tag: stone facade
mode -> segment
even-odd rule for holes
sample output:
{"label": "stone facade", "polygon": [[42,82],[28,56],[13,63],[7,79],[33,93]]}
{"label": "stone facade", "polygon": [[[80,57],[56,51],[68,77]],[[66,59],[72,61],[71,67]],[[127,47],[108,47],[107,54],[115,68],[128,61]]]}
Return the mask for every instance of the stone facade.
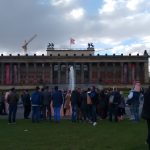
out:
{"label": "stone facade", "polygon": [[149,58],[148,54],[132,56],[130,55],[126,56],[122,55],[93,55],[93,50],[89,53],[79,53],[75,55],[73,52],[67,52],[67,56],[64,51],[63,55],[58,55],[38,56],[35,55],[31,56],[26,55],[22,56],[18,54],[18,56],[6,56],[0,55],[0,89],[7,89],[13,86],[19,89],[33,88],[37,85],[41,86],[46,85],[53,87],[54,85],[58,85],[62,88],[68,88],[69,76],[69,70],[70,66],[74,66],[75,76],[75,82],[77,87],[87,88],[89,86],[94,85],[98,87],[114,87],[114,86],[122,88],[127,87],[131,87],[134,81],[139,80],[143,86],[147,86],[149,81],[148,70],[148,58]]}
{"label": "stone facade", "polygon": [[49,49],[47,49],[47,56],[60,56],[58,55],[63,56],[87,56],[92,55],[93,57],[94,53],[94,49],[82,50],[67,50],[69,49],[63,50]]}

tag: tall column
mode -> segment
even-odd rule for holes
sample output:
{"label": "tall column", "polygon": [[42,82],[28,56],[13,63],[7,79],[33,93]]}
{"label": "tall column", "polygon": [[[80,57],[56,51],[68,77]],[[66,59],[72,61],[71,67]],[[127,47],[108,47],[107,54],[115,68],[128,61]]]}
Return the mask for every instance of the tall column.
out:
{"label": "tall column", "polygon": [[124,83],[127,84],[128,84],[128,70],[129,72],[128,68],[128,64],[126,63],[124,63],[123,68],[124,79]]}
{"label": "tall column", "polygon": [[126,77],[126,82],[128,85],[129,81],[129,64],[127,62],[126,67],[126,72],[125,70],[126,73],[125,77],[126,76],[125,79]]}
{"label": "tall column", "polygon": [[37,72],[37,65],[38,64],[34,63],[34,83],[37,83],[37,76],[36,78]]}
{"label": "tall column", "polygon": [[120,67],[121,74],[121,84],[125,83],[124,82],[124,63],[122,61],[120,66],[121,68]]}
{"label": "tall column", "polygon": [[73,63],[74,73],[75,83],[76,85],[76,63]]}
{"label": "tall column", "polygon": [[44,66],[45,66],[43,62],[42,65],[42,79],[43,83],[45,83],[44,79],[45,77]]}
{"label": "tall column", "polygon": [[50,84],[53,84],[53,70],[52,63],[50,63]]}
{"label": "tall column", "polygon": [[136,79],[136,75],[135,77],[136,73],[136,63],[134,63],[132,65],[131,74],[131,78],[132,84]]}
{"label": "tall column", "polygon": [[15,84],[15,86],[18,82],[18,64],[14,64],[12,67],[13,73],[13,84]]}
{"label": "tall column", "polygon": [[1,83],[3,86],[4,82],[4,76],[5,72],[4,67],[4,63],[1,63]]}
{"label": "tall column", "polygon": [[92,84],[92,63],[89,63],[89,84]]}
{"label": "tall column", "polygon": [[18,63],[18,80],[17,84],[21,85],[20,84],[20,63]]}
{"label": "tall column", "polygon": [[81,84],[84,84],[84,65],[85,64],[81,63],[81,68],[80,66],[81,70]]}
{"label": "tall column", "polygon": [[131,84],[132,82],[132,63],[128,63],[128,83]]}
{"label": "tall column", "polygon": [[114,83],[116,83],[116,66],[114,62],[113,64],[113,68],[112,81]]}
{"label": "tall column", "polygon": [[97,74],[98,73],[97,78],[97,82],[99,85],[100,81],[100,71],[101,67],[100,69],[100,63],[97,63],[97,72],[98,70]]}
{"label": "tall column", "polygon": [[68,72],[69,68],[68,63],[66,63],[66,84],[70,83],[68,82],[69,78],[69,70]]}
{"label": "tall column", "polygon": [[148,66],[148,62],[145,62],[144,65],[144,82],[147,83],[149,82],[149,77]]}
{"label": "tall column", "polygon": [[12,80],[13,72],[13,66],[11,62],[10,65],[10,83],[8,84],[13,84],[14,81]]}
{"label": "tall column", "polygon": [[[98,64],[97,62],[95,66],[94,64],[94,78],[96,77],[96,79],[94,79],[94,82],[96,84],[100,83],[99,82],[98,77],[98,72],[99,72],[98,68]],[[95,69],[96,67],[96,71]]]}
{"label": "tall column", "polygon": [[58,65],[58,84],[60,84],[60,79],[61,73],[60,69],[61,71],[61,66],[59,62]]}
{"label": "tall column", "polygon": [[140,80],[139,73],[140,75],[140,65],[138,61],[136,64],[136,80]]}
{"label": "tall column", "polygon": [[30,64],[26,63],[26,81],[25,81],[27,85],[28,83],[28,79],[29,69],[29,65]]}
{"label": "tall column", "polygon": [[105,62],[104,67],[104,73],[105,77],[104,78],[104,82],[107,83],[108,81],[108,74],[107,76],[108,72],[108,68],[109,70],[107,62]]}

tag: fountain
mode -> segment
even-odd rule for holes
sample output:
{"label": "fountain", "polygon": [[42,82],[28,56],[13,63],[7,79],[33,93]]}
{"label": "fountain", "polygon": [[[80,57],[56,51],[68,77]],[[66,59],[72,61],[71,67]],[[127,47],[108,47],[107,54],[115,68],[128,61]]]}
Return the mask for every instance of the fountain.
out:
{"label": "fountain", "polygon": [[69,88],[72,92],[75,88],[75,77],[74,70],[73,66],[70,66],[69,71]]}

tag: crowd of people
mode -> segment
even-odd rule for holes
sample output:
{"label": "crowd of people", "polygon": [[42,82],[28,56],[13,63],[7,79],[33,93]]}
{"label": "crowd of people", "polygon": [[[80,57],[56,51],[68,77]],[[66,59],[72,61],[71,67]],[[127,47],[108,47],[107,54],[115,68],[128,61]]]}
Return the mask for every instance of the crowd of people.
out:
{"label": "crowd of people", "polygon": [[28,90],[25,90],[19,95],[15,88],[13,88],[9,91],[4,94],[4,92],[1,93],[0,100],[0,114],[4,115],[8,114],[8,123],[16,123],[16,117],[18,101],[21,99],[24,109],[24,119],[29,119],[30,113],[32,112],[31,116],[32,122],[39,122],[42,120],[52,120],[52,116],[55,122],[60,122],[61,117],[71,118],[71,121],[74,122],[84,121],[92,123],[94,127],[97,123],[97,118],[103,119],[107,119],[112,122],[113,121],[117,122],[123,120],[126,113],[125,110],[126,105],[129,106],[132,118],[130,118],[136,122],[140,120],[139,112],[139,108],[142,92],[136,87],[130,91],[128,97],[128,101],[126,102],[123,92],[116,89],[103,89],[101,90],[93,86],[85,90],[78,88],[72,91],[71,90],[65,91],[59,90],[57,85],[54,89],[50,90],[48,86],[42,88],[36,87],[34,91],[30,93]]}

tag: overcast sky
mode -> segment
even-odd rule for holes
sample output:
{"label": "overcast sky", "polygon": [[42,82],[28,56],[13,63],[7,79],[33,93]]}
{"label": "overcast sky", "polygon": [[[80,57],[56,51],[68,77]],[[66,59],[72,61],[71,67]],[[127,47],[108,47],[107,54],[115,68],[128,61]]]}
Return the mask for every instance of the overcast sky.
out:
{"label": "overcast sky", "polygon": [[115,53],[120,54],[128,54],[130,53],[135,54],[139,53],[142,54],[146,48],[150,55],[150,0],[0,0],[0,53],[7,54],[19,54],[17,53],[23,54],[23,50],[21,47],[24,43],[25,40],[29,40],[35,33],[37,36],[28,46],[28,53],[31,54],[35,53],[39,54],[46,53],[46,49],[49,42],[53,42],[55,44],[55,48],[69,48],[70,42],[70,38],[74,38],[76,43],[72,45],[72,48],[87,48],[87,43],[92,42],[94,45],[98,53],[102,54],[107,53],[111,54]]}

